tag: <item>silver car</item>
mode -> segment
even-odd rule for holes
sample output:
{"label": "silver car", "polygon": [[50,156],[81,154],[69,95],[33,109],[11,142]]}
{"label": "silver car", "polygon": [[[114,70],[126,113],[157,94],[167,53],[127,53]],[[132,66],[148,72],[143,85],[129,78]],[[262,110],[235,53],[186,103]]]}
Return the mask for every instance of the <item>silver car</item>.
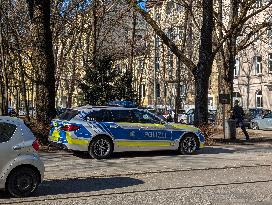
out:
{"label": "silver car", "polygon": [[252,128],[258,130],[256,129],[267,130],[272,130],[272,112],[271,112],[269,113],[268,113],[261,117],[255,118],[250,122],[252,123],[251,126]]}
{"label": "silver car", "polygon": [[36,189],[43,179],[44,171],[44,165],[38,155],[37,150],[39,149],[39,145],[33,134],[23,121],[17,118],[8,117],[0,116],[0,190],[5,190],[15,197],[25,197],[31,195]]}

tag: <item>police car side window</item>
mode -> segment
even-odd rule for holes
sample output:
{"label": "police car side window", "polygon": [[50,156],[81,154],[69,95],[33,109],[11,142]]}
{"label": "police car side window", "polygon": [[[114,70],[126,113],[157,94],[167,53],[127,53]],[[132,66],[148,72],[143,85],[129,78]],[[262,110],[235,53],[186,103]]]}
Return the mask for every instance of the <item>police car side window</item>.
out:
{"label": "police car side window", "polygon": [[110,112],[107,110],[93,110],[93,111],[89,113],[86,117],[86,120],[91,121],[103,122],[112,121],[111,118]]}
{"label": "police car side window", "polygon": [[135,110],[137,109],[133,110],[134,114],[136,117],[138,122],[143,123],[160,123],[161,121],[161,120],[151,114],[151,113],[145,111]]}
{"label": "police car side window", "polygon": [[111,110],[113,120],[112,118],[112,121],[117,122],[134,122],[134,118],[132,114],[131,110]]}
{"label": "police car side window", "polygon": [[90,112],[86,117],[87,120],[90,121],[99,121],[97,122],[103,121],[103,116],[101,110],[94,110]]}
{"label": "police car side window", "polygon": [[0,123],[0,143],[7,142],[8,142],[14,133],[16,129],[16,126],[12,124],[1,122]]}

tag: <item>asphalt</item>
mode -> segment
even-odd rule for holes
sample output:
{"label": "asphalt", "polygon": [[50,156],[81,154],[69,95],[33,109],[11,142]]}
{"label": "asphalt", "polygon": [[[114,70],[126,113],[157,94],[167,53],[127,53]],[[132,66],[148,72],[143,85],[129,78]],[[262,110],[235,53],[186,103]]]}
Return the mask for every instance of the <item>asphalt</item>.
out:
{"label": "asphalt", "polygon": [[238,134],[238,140],[230,141],[217,137],[213,146],[209,146],[192,156],[178,155],[173,151],[153,152],[131,152],[114,154],[113,158],[106,160],[93,160],[86,154],[74,155],[69,152],[49,150],[40,152],[40,154],[46,165],[45,179],[34,196],[27,198],[11,199],[5,193],[0,193],[0,204],[38,205],[43,204],[55,205],[74,204],[80,205],[91,204],[168,204],[254,204],[272,204],[272,140],[271,131],[264,134],[252,135],[251,141],[246,142]]}

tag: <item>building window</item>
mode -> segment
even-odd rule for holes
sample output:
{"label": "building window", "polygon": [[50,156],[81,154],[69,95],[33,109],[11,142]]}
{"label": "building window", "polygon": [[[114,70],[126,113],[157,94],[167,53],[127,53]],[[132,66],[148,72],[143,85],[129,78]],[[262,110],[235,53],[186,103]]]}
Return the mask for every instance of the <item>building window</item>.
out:
{"label": "building window", "polygon": [[172,52],[169,50],[168,53],[168,66],[169,70],[172,70],[173,69],[173,65],[174,64],[173,60],[174,62],[173,57],[174,57]]}
{"label": "building window", "polygon": [[177,39],[180,40],[182,40],[183,36],[183,30],[182,26],[178,26],[176,29],[177,29],[177,33],[176,36],[177,34]]}
{"label": "building window", "polygon": [[166,8],[166,14],[169,14],[167,15],[172,14],[173,14],[173,10],[175,7],[174,2],[173,1],[169,1],[168,3],[167,1]]}
{"label": "building window", "polygon": [[157,72],[160,68],[160,58],[159,57],[155,57],[155,69]]}
{"label": "building window", "polygon": [[156,97],[160,97],[160,84],[156,84]]}
{"label": "building window", "polygon": [[272,38],[272,27],[269,27],[267,30],[267,36],[270,41]]}
{"label": "building window", "polygon": [[168,28],[167,33],[167,35],[170,40],[174,40],[175,34],[174,35],[175,31],[174,28],[170,27],[172,28]]}
{"label": "building window", "polygon": [[155,35],[155,48],[158,48],[160,45],[160,37],[157,35]]}
{"label": "building window", "polygon": [[117,72],[121,72],[121,69],[120,64],[116,64],[115,67],[115,68]]}
{"label": "building window", "polygon": [[235,77],[239,75],[240,73],[240,60],[238,59],[235,60],[234,74]]}
{"label": "building window", "polygon": [[145,84],[141,84],[140,91],[141,97],[144,97],[142,98],[146,97],[146,88]]}
{"label": "building window", "polygon": [[256,56],[254,57],[255,69],[255,73],[256,75],[261,74],[262,74],[262,57],[258,56]]}
{"label": "building window", "polygon": [[271,73],[272,73],[272,53],[269,53],[268,56],[268,72]]}
{"label": "building window", "polygon": [[261,92],[260,90],[256,92],[256,107],[258,108],[262,108],[263,106],[263,101],[262,90]]}
{"label": "building window", "polygon": [[182,98],[185,97],[186,93],[186,85],[182,84],[181,86],[180,84],[180,94]]}
{"label": "building window", "polygon": [[213,107],[213,103],[214,105],[213,101],[213,97],[208,97],[208,106]]}
{"label": "building window", "polygon": [[156,20],[158,23],[161,19],[161,14],[160,13],[156,13]]}
{"label": "building window", "polygon": [[175,3],[177,4],[176,7],[176,11],[179,12],[183,12],[184,10],[184,6],[179,3]]}
{"label": "building window", "polygon": [[256,8],[261,8],[263,4],[263,1],[262,3],[263,0],[256,0],[256,4],[255,2]]}

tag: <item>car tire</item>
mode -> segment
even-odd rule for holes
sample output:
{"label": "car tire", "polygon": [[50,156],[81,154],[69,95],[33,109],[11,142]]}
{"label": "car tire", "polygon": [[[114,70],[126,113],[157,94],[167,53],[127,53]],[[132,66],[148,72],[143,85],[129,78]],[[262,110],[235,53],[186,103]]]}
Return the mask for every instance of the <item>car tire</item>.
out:
{"label": "car tire", "polygon": [[195,153],[198,148],[198,140],[195,135],[191,134],[185,134],[187,135],[183,136],[180,142],[178,151],[180,154],[187,155],[195,154]]}
{"label": "car tire", "polygon": [[95,159],[106,159],[110,157],[112,155],[113,151],[113,144],[110,138],[102,136],[103,137],[98,137],[91,141],[89,148],[89,152],[90,156],[94,158]]}
{"label": "car tire", "polygon": [[252,129],[255,130],[259,130],[259,127],[257,122],[253,122],[255,123],[252,123]]}
{"label": "car tire", "polygon": [[6,190],[11,196],[16,197],[26,197],[32,195],[36,190],[40,182],[40,178],[39,173],[35,170],[31,168],[27,167],[19,167],[12,171],[8,177],[6,184]]}

